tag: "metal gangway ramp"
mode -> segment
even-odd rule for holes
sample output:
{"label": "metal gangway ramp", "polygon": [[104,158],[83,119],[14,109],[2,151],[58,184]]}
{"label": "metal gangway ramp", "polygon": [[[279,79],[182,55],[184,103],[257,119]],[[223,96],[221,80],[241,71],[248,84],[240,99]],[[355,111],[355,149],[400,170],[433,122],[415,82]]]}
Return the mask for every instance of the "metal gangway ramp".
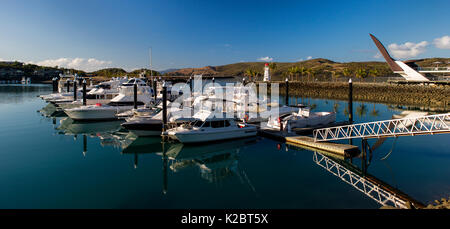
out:
{"label": "metal gangway ramp", "polygon": [[315,151],[313,155],[313,161],[320,166],[332,174],[340,178],[341,180],[350,185],[370,198],[383,206],[392,206],[398,208],[407,209],[407,202],[409,202],[416,207],[424,207],[423,205],[400,191],[380,181],[373,177],[360,175],[355,169],[352,169],[324,155]]}
{"label": "metal gangway ramp", "polygon": [[429,115],[416,117],[396,119],[363,123],[348,125],[327,128],[317,129],[313,131],[314,141],[324,141],[345,139],[360,138],[364,139],[371,138],[393,137],[402,136],[429,135],[443,133],[450,133],[450,113],[445,114]]}

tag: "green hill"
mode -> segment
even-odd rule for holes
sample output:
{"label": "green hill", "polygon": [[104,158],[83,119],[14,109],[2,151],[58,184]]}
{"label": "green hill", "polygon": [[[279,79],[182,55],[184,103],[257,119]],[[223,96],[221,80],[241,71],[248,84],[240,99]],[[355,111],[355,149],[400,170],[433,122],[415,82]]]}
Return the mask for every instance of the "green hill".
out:
{"label": "green hill", "polygon": [[[279,62],[271,63],[271,66],[276,66],[271,70],[272,80],[282,80],[289,76],[292,79],[299,79],[302,77],[313,78],[325,80],[330,80],[348,75],[355,77],[364,78],[374,76],[385,76],[390,77],[399,75],[393,73],[386,63],[374,61],[368,62],[348,62],[344,63],[336,62],[326,59],[319,58],[298,62]],[[0,79],[19,79],[23,76],[30,76],[34,80],[48,80],[60,73],[68,71],[83,76],[87,75],[107,78],[124,76],[137,77],[144,71],[146,77],[150,77],[150,70],[142,68],[128,72],[121,68],[108,68],[88,73],[79,70],[71,69],[49,67],[45,67],[17,62],[3,62],[0,62]],[[243,62],[219,66],[208,66],[200,68],[190,68],[178,69],[169,72],[165,72],[164,75],[171,76],[188,76],[196,74],[202,74],[206,76],[226,77],[233,76],[247,76],[252,75],[252,78],[257,77],[261,78],[263,75],[265,62]],[[450,62],[450,58],[425,58],[427,59],[417,60],[416,64],[422,67],[448,66]],[[153,71],[153,76],[160,76],[161,72]],[[439,62],[442,64],[435,64]]]}
{"label": "green hill", "polygon": [[[341,77],[350,74],[353,78],[357,75],[363,78],[374,76],[394,77],[399,75],[393,73],[389,66],[384,62],[373,61],[365,62],[348,62],[344,63],[336,62],[326,59],[318,58],[305,61],[297,62],[275,62],[274,64],[276,67],[271,70],[272,79],[277,80],[281,80],[287,77],[295,78],[304,77],[310,77],[328,79]],[[260,77],[263,75],[265,62],[240,62],[242,63],[237,63],[219,66],[209,66],[201,68],[189,68],[181,69],[171,72],[166,73],[164,75],[173,76],[199,74],[210,75],[219,77],[232,76],[247,76],[253,72],[254,76]],[[424,67],[435,66],[434,62],[438,61],[445,65],[450,61],[450,58],[427,58],[416,62],[419,66]],[[302,68],[307,71],[302,74],[298,71]],[[296,68],[297,66],[297,72],[295,73]]]}

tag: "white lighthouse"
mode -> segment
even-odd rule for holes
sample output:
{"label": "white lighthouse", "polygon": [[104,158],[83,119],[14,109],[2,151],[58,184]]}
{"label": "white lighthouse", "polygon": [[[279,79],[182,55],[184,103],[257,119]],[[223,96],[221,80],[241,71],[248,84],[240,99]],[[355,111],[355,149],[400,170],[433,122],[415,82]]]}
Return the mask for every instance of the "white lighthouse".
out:
{"label": "white lighthouse", "polygon": [[263,81],[270,81],[270,78],[269,65],[270,64],[266,63],[264,69],[264,77]]}

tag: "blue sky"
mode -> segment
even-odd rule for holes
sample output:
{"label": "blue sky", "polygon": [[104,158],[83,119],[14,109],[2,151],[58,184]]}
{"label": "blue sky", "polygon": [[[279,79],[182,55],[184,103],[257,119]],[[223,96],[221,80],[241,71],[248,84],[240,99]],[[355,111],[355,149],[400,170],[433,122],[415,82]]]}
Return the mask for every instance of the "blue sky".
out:
{"label": "blue sky", "polygon": [[450,50],[447,39],[450,39],[450,0],[436,1],[392,0],[380,1],[281,1],[233,1],[208,1],[172,0],[150,1],[81,0],[71,1],[27,0],[2,0],[0,11],[0,60],[16,60],[51,65],[69,65],[90,70],[102,67],[121,67],[129,70],[149,66],[149,47],[152,47],[154,68],[160,70],[171,68],[213,66],[246,61],[256,61],[263,58],[278,62],[294,62],[302,59],[322,57],[341,62],[353,61],[382,60],[376,57],[377,51],[368,34],[373,33],[400,58],[450,57]]}

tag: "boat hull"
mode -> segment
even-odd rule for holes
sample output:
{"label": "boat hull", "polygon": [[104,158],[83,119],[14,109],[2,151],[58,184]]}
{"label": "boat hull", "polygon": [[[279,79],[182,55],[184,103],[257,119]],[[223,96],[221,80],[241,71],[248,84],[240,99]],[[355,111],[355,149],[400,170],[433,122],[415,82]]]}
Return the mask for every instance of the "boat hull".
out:
{"label": "boat hull", "polygon": [[179,141],[183,143],[200,143],[218,141],[233,139],[251,137],[256,136],[257,132],[256,127],[245,127],[243,128],[239,128],[231,130],[226,130],[214,132],[190,131],[192,132],[168,132],[168,136],[173,139]]}
{"label": "boat hull", "polygon": [[[303,128],[319,126],[328,125],[326,124],[334,123],[336,120],[336,114],[333,112],[318,112],[314,114],[316,115],[306,118],[301,118],[290,120],[283,121],[283,129],[286,130],[286,129],[290,131],[294,128]],[[267,127],[272,128],[279,129],[280,127],[280,123],[274,119],[272,119],[267,123]]]}
{"label": "boat hull", "polygon": [[71,119],[79,121],[88,121],[109,120],[113,120],[117,119],[116,114],[122,112],[126,110],[132,109],[132,107],[111,107],[109,108],[103,108],[81,109],[77,108],[73,109],[68,109],[64,110],[65,112]]}

